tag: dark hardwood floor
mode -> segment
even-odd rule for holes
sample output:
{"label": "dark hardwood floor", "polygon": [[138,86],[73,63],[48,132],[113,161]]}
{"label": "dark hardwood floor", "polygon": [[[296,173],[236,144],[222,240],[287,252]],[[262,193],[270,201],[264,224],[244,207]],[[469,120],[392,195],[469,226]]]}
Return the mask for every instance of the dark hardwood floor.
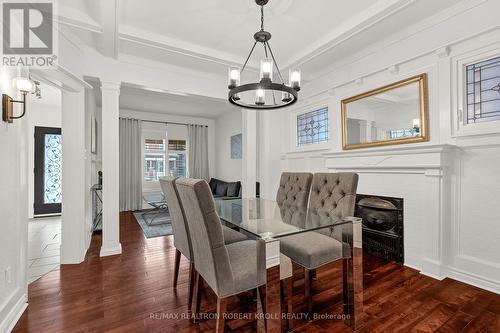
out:
{"label": "dark hardwood floor", "polygon": [[[182,258],[177,292],[172,289],[175,251],[174,252],[172,236],[146,239],[131,213],[121,214],[121,240],[123,252],[120,256],[99,258],[101,239],[99,234],[94,235],[86,260],[78,265],[64,265],[33,283],[29,287],[29,306],[16,326],[13,332],[212,332],[215,327],[215,319],[206,319],[195,325],[188,319],[173,319],[176,314],[180,316],[187,314],[188,262]],[[421,275],[413,269],[365,256],[364,267],[364,302],[366,314],[365,325],[359,332],[500,332],[500,296],[451,279],[440,281]],[[314,310],[321,314],[333,313],[342,314],[341,277],[341,263],[335,263],[318,271],[313,284],[313,294]],[[351,332],[340,319],[320,319],[310,321],[294,319],[294,332]],[[253,313],[257,307],[250,294],[236,296],[228,307],[228,312]],[[305,311],[302,273],[299,268],[294,268],[294,312]],[[244,319],[227,320],[226,332],[255,332],[256,320]],[[201,311],[208,314],[215,312],[215,295],[205,287]]]}

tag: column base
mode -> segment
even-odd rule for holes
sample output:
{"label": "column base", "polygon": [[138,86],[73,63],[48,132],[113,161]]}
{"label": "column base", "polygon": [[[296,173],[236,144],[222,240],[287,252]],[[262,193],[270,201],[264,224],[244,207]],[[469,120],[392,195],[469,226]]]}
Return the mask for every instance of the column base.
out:
{"label": "column base", "polygon": [[116,255],[118,255],[122,253],[121,243],[116,243],[118,244],[108,245],[103,245],[101,248],[100,253],[100,257]]}

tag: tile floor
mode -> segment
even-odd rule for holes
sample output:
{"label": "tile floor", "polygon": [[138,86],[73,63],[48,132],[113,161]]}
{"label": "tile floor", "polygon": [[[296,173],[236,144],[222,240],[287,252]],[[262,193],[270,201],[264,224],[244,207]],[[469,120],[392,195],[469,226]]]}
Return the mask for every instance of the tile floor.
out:
{"label": "tile floor", "polygon": [[28,282],[31,283],[54,269],[58,269],[60,261],[61,226],[61,217],[49,217],[47,218],[37,218],[29,221],[28,230],[29,235],[28,242]]}

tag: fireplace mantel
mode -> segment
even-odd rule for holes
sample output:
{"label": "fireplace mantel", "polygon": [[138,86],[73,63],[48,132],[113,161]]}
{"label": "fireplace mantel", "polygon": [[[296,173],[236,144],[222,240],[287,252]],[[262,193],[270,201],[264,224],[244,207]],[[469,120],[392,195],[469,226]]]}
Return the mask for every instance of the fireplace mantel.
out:
{"label": "fireplace mantel", "polygon": [[366,171],[369,169],[377,170],[398,169],[417,170],[421,173],[425,173],[425,170],[438,169],[442,169],[449,165],[448,155],[455,149],[455,146],[449,145],[420,146],[416,147],[409,147],[405,145],[387,148],[371,149],[366,149],[354,151],[332,152],[322,154],[325,160],[325,165],[327,169],[350,170],[359,170],[363,169]]}

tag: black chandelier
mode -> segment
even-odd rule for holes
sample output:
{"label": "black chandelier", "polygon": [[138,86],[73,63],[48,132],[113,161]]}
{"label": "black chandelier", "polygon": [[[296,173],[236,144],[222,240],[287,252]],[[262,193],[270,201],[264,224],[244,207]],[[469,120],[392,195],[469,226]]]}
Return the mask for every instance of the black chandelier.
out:
{"label": "black chandelier", "polygon": [[[294,68],[289,70],[289,83],[286,85],[269,43],[272,34],[264,30],[264,6],[270,0],[255,0],[256,4],[261,7],[261,29],[254,34],[255,41],[247,58],[241,70],[237,67],[230,67],[228,75],[228,86],[229,90],[228,99],[230,103],[241,107],[253,109],[275,109],[291,105],[297,101],[298,97],[297,93],[300,89],[301,74],[300,70]],[[240,78],[258,42],[261,43],[264,49],[265,59],[260,61],[260,81],[255,83],[251,83],[240,85]],[[273,82],[273,63],[275,67],[281,83]]]}

